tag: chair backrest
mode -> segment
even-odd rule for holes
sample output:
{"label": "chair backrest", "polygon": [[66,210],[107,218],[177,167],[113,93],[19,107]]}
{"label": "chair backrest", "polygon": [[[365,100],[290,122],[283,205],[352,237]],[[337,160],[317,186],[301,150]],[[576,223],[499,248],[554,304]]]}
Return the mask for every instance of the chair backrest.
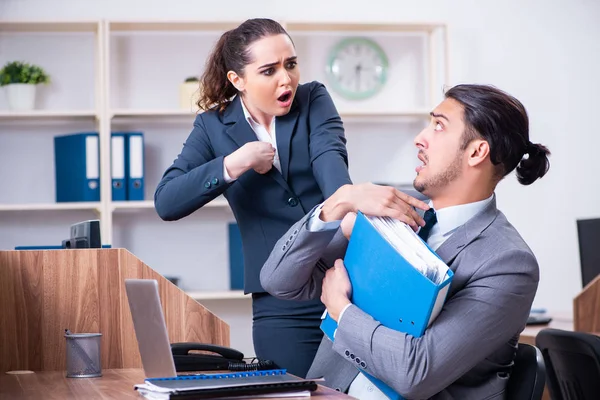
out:
{"label": "chair backrest", "polygon": [[543,394],[546,374],[544,362],[541,351],[534,346],[519,342],[516,354],[513,367],[507,387],[507,399],[516,400],[540,400]]}
{"label": "chair backrest", "polygon": [[542,352],[546,366],[550,393],[553,400],[584,400],[600,398],[600,337],[589,333],[566,331],[548,328],[539,332],[536,338],[536,344]]}

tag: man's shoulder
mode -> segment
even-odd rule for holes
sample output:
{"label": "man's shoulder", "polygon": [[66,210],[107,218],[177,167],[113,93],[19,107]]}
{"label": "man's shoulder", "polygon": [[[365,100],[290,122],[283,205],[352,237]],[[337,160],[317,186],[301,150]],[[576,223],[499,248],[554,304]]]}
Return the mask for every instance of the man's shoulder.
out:
{"label": "man's shoulder", "polygon": [[470,259],[469,263],[475,263],[481,266],[486,265],[486,272],[491,273],[502,273],[503,270],[514,272],[524,272],[530,274],[537,275],[538,267],[537,261],[533,252],[516,228],[512,225],[501,211],[497,210],[497,216],[487,228],[472,242],[462,251],[464,258]]}
{"label": "man's shoulder", "polygon": [[505,250],[506,251],[524,251],[533,254],[533,252],[519,232],[512,223],[510,223],[505,214],[498,210],[496,218],[484,233],[484,238],[487,237],[490,242],[495,242],[499,251]]}

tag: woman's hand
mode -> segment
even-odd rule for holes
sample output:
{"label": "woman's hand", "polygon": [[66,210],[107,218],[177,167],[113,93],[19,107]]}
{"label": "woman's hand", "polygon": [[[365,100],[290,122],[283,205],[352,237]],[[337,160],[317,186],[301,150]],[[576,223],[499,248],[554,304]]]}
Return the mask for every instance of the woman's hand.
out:
{"label": "woman's hand", "polygon": [[224,163],[228,173],[234,180],[250,169],[254,169],[258,174],[266,174],[273,166],[273,161],[275,154],[275,148],[269,143],[258,141],[253,141],[245,144],[237,150],[224,158]]}
{"label": "woman's hand", "polygon": [[[325,201],[322,208],[320,218],[326,222],[336,220],[341,220],[350,212],[356,213],[360,211],[371,216],[388,216],[404,222],[416,230],[425,225],[423,218],[415,211],[413,207],[425,210],[430,209],[427,204],[392,187],[376,185],[371,183],[344,185]],[[351,229],[347,226],[344,235],[349,235]],[[347,220],[345,225],[351,225]]]}

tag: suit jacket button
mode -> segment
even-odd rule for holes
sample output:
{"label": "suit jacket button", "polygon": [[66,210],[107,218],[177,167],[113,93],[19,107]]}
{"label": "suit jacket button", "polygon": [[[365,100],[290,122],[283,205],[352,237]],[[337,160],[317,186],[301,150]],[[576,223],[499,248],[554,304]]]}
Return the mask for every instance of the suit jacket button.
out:
{"label": "suit jacket button", "polygon": [[347,350],[346,349],[345,354],[348,358],[350,356],[350,352]]}
{"label": "suit jacket button", "polygon": [[364,369],[366,369],[366,364],[363,360],[360,364],[360,366]]}
{"label": "suit jacket button", "polygon": [[351,354],[350,357],[353,361],[355,359],[355,355],[353,354]]}
{"label": "suit jacket button", "polygon": [[336,391],[341,392],[341,388],[335,388]]}
{"label": "suit jacket button", "polygon": [[210,181],[207,181],[204,186],[206,187],[204,188],[208,188],[207,189],[211,187],[211,185]]}
{"label": "suit jacket button", "polygon": [[361,361],[359,357],[356,357],[355,362],[358,364],[360,364]]}
{"label": "suit jacket button", "polygon": [[218,178],[213,178],[212,183],[212,184],[217,185],[219,183],[219,179]]}
{"label": "suit jacket button", "polygon": [[296,198],[292,197],[290,197],[287,202],[289,206],[294,207],[298,205],[298,200]]}

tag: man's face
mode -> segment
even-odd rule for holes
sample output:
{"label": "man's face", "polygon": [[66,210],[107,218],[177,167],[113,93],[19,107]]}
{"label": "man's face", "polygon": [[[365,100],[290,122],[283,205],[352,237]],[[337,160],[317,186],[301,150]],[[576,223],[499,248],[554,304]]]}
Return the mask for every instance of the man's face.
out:
{"label": "man's face", "polygon": [[413,183],[416,190],[431,198],[440,195],[444,189],[461,177],[465,165],[464,150],[461,150],[462,138],[465,128],[463,120],[463,106],[453,99],[446,99],[431,112],[432,117],[429,125],[418,134],[414,141],[419,151],[417,156],[423,164],[416,168],[417,175]]}

